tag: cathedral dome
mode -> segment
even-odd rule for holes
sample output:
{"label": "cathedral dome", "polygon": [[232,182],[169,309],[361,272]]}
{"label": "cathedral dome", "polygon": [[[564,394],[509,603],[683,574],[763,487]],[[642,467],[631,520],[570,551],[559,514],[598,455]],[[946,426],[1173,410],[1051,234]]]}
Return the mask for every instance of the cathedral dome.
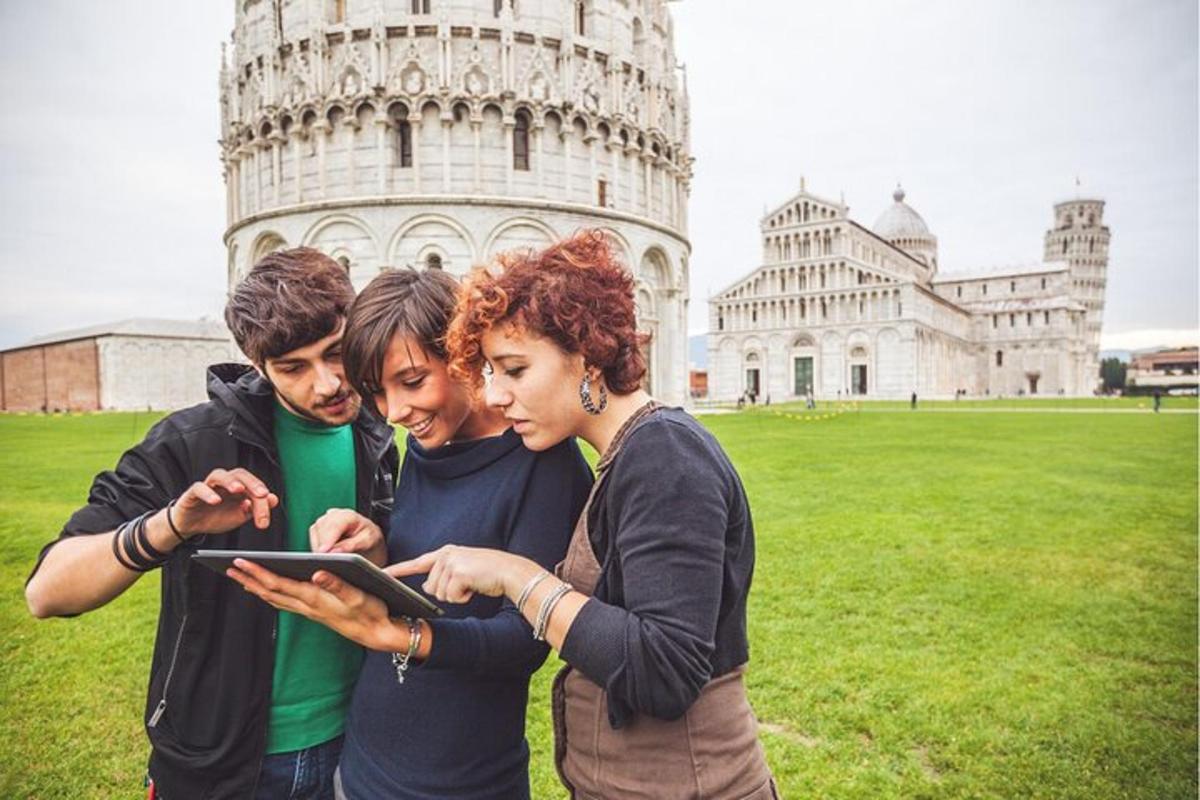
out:
{"label": "cathedral dome", "polygon": [[931,232],[922,217],[911,207],[904,202],[905,191],[898,185],[893,195],[894,203],[882,213],[873,226],[872,231],[882,238],[889,241],[904,239],[908,240],[931,237]]}

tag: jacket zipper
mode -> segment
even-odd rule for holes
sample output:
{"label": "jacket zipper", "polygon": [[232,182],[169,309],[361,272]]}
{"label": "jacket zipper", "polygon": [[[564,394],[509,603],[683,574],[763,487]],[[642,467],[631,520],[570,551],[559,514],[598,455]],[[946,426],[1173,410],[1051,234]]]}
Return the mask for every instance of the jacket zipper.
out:
{"label": "jacket zipper", "polygon": [[186,612],[183,617],[174,647],[172,657],[164,683],[161,698],[148,723],[148,728],[155,728],[167,708],[167,693],[173,675],[188,616]]}

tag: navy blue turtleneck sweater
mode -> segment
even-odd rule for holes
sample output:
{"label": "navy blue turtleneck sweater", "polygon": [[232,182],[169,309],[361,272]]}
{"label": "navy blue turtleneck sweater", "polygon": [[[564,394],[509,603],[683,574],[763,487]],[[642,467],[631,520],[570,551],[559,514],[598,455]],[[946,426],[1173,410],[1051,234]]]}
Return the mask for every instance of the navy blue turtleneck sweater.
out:
{"label": "navy blue turtleneck sweater", "polygon": [[[523,736],[529,679],[546,658],[548,647],[533,640],[529,626],[508,600],[477,596],[464,605],[446,604],[446,616],[433,622],[433,649],[423,664],[410,666],[404,684],[398,684],[389,653],[368,652],[347,716],[345,745],[339,766],[344,789],[351,800],[374,798],[489,800],[528,797],[528,746]],[[500,436],[426,450],[409,437],[387,538],[390,563],[418,556],[448,543],[502,549],[525,556],[551,569],[564,556],[575,521],[590,489],[592,475],[573,439],[538,454],[526,449],[511,428]],[[417,589],[423,578],[407,579]]]}

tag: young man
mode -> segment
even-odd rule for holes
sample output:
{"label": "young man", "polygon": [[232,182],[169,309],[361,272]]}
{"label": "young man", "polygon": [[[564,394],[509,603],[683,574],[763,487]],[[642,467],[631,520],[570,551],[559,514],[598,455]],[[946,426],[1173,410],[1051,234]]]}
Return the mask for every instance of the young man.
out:
{"label": "young man", "polygon": [[119,460],[116,469],[96,476],[86,505],[69,518],[59,538],[44,548],[25,589],[29,608],[38,617],[75,615],[102,606],[133,584],[145,568],[162,567],[162,600],[151,670],[145,723],[152,748],[148,772],[158,799],[332,797],[332,776],[340,749],[344,713],[362,660],[361,649],[322,626],[295,615],[278,612],[225,577],[190,561],[196,549],[309,550],[309,527],[329,508],[354,508],[383,526],[391,507],[398,457],[390,427],[366,410],[346,380],[341,363],[341,337],[354,290],[342,266],[315,250],[301,248],[265,256],[235,289],[225,311],[227,324],[252,366],[225,364],[209,368],[209,402],[168,415]]}

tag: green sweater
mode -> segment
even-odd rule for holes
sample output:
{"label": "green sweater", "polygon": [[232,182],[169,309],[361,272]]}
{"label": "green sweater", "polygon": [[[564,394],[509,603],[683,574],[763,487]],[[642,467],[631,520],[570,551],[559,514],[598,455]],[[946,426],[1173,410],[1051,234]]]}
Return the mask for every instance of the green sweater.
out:
{"label": "green sweater", "polygon": [[[267,747],[267,754],[298,750],[326,742],[342,733],[346,709],[362,662],[362,648],[323,626],[291,612],[279,611]],[[301,418],[277,404],[274,419],[274,431],[283,474],[282,505],[287,524],[287,550],[310,552],[309,527],[330,508],[356,508],[356,476],[353,433],[351,425],[332,427]]]}

